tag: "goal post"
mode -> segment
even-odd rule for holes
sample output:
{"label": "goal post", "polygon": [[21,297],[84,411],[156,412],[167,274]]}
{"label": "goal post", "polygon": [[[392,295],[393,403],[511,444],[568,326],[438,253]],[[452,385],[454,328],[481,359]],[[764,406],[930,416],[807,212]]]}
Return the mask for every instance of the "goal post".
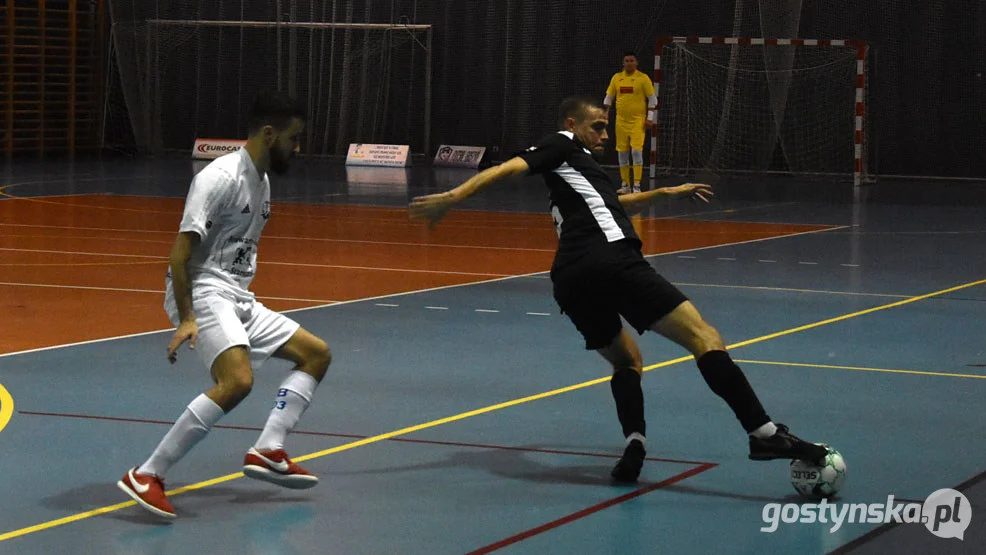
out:
{"label": "goal post", "polygon": [[413,154],[427,154],[430,148],[432,45],[432,25],[152,19],[136,23],[115,23],[110,32],[110,78],[117,82],[106,101],[109,118],[103,125],[107,143],[132,141],[131,149],[152,154],[190,149],[196,137],[241,138],[246,134],[246,120],[253,94],[259,89],[277,89],[293,95],[306,110],[307,120],[302,147],[304,154],[319,156],[345,155],[351,142],[409,144]]}
{"label": "goal post", "polygon": [[857,187],[867,175],[865,114],[867,43],[853,40],[675,36],[657,38],[654,65],[654,83],[658,99],[656,123],[651,139],[651,178],[660,172],[775,173],[850,177]]}

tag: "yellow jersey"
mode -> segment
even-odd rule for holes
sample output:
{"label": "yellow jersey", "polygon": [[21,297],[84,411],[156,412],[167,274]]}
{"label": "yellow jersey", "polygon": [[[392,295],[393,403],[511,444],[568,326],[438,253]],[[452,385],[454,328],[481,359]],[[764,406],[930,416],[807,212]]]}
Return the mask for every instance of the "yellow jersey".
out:
{"label": "yellow jersey", "polygon": [[653,83],[647,74],[638,70],[631,75],[623,71],[616,73],[612,78],[606,93],[615,99],[618,120],[635,120],[646,117],[648,98],[655,94]]}

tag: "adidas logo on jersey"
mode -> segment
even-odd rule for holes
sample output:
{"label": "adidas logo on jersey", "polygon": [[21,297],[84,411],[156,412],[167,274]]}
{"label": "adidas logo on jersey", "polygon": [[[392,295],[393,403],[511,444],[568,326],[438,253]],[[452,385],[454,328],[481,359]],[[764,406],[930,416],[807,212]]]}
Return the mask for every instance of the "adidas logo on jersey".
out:
{"label": "adidas logo on jersey", "polygon": [[249,204],[245,206],[241,212],[241,214],[247,214],[251,213]]}

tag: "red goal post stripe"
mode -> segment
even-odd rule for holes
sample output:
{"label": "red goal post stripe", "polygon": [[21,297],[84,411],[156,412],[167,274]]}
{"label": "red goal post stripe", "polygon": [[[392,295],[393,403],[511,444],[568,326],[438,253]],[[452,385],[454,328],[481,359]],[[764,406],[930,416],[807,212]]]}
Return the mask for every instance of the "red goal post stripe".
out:
{"label": "red goal post stripe", "polygon": [[[655,112],[655,124],[661,107],[660,86],[663,76],[661,65],[662,48],[667,44],[672,43],[725,45],[781,45],[831,47],[855,47],[857,64],[856,87],[854,153],[855,162],[854,173],[854,184],[859,184],[863,167],[862,161],[864,104],[865,100],[865,61],[868,43],[860,40],[842,39],[771,38],[737,37],[662,36],[657,38],[656,43],[654,69],[654,85],[658,100]],[[658,127],[655,125],[651,139],[651,178],[656,172]]]}

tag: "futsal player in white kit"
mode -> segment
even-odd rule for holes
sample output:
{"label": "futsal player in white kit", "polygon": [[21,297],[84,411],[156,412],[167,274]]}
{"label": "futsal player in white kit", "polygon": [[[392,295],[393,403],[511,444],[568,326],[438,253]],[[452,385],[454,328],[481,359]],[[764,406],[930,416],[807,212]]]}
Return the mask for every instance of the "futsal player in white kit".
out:
{"label": "futsal player in white kit", "polygon": [[248,138],[245,147],[214,160],[192,180],[176,240],[170,253],[170,268],[166,278],[165,309],[176,329],[166,353],[174,364],[179,346],[187,340],[210,370],[215,385],[192,401],[144,463],[126,472],[117,485],[147,510],[167,519],[177,515],[164,493],[164,474],[199,442],[219,420],[251,392],[254,370],[271,356],[295,363],[276,393],[274,407],[256,443],[247,450],[242,471],[247,476],[294,489],[316,486],[318,478],[292,462],[283,448],[284,440],[300,419],[332,360],[327,344],[290,319],[263,306],[248,289],[256,270],[258,241],[271,212],[268,173],[284,174],[298,148],[306,116],[293,99],[278,92],[262,92],[254,99],[248,122]]}

